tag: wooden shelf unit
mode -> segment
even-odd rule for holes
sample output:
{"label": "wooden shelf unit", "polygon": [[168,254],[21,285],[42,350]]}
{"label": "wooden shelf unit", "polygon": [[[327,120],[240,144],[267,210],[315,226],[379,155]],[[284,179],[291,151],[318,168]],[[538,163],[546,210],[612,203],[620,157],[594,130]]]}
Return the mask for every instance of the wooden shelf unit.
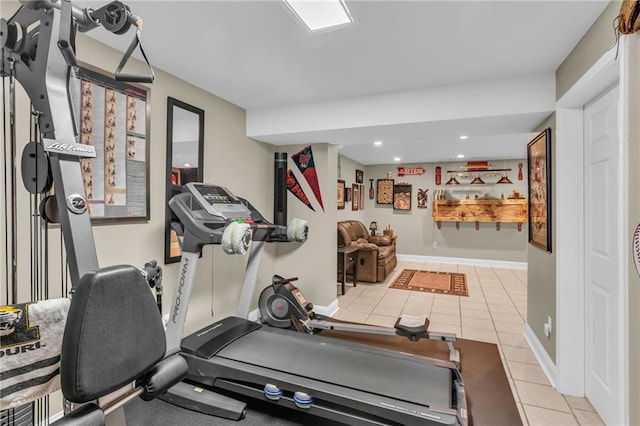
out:
{"label": "wooden shelf unit", "polygon": [[500,223],[517,223],[518,227],[518,231],[522,231],[522,224],[528,222],[528,214],[527,210],[528,206],[527,199],[501,199],[497,200],[434,200],[432,214],[434,220],[437,224],[439,230],[441,227],[441,222],[456,222],[456,228],[459,229],[460,222],[475,222],[477,231],[480,222],[489,222],[496,223],[496,229],[500,230]]}

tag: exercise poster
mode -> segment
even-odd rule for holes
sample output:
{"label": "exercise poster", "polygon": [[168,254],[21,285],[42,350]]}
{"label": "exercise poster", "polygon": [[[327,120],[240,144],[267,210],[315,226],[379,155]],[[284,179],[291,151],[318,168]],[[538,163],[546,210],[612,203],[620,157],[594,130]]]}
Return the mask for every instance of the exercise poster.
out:
{"label": "exercise poster", "polygon": [[75,77],[70,83],[81,144],[93,145],[96,150],[96,158],[81,159],[82,178],[91,219],[109,219],[136,218],[149,219],[148,130],[148,89],[141,86],[119,82],[96,71],[81,68]]}

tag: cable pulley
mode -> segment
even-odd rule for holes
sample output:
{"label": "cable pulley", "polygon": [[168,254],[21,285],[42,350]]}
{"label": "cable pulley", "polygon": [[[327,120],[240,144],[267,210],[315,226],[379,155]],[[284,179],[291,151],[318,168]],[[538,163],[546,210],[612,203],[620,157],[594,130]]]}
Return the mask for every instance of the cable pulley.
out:
{"label": "cable pulley", "polygon": [[121,35],[127,32],[131,26],[131,23],[129,19],[130,13],[130,8],[119,1],[115,1],[93,12],[92,17],[102,24],[105,29],[115,34]]}
{"label": "cable pulley", "polygon": [[22,155],[21,166],[23,184],[28,192],[32,194],[45,193],[50,190],[53,182],[48,156],[41,143],[29,142],[24,148]]}

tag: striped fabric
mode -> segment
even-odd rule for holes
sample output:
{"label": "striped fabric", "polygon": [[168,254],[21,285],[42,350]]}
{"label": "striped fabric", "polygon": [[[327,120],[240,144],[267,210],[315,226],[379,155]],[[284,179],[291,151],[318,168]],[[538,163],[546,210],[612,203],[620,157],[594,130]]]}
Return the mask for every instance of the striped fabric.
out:
{"label": "striped fabric", "polygon": [[0,410],[16,407],[56,391],[60,388],[59,372],[60,368],[60,353],[65,324],[70,302],[70,299],[52,299],[39,302],[0,306]]}

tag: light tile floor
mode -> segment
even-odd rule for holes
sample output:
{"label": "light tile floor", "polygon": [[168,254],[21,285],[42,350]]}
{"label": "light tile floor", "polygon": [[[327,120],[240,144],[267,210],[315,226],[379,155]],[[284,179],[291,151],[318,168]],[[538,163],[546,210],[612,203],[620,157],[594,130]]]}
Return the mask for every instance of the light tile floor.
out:
{"label": "light tile floor", "polygon": [[[604,424],[587,399],[563,395],[556,391],[550,384],[523,336],[527,312],[527,271],[523,269],[495,268],[466,265],[400,261],[394,273],[383,283],[360,283],[356,287],[347,286],[346,294],[338,298],[340,308],[335,317],[344,320],[392,327],[400,314],[427,315],[430,320],[430,330],[456,333],[458,337],[497,344],[512,391],[524,425],[600,425]],[[469,292],[469,297],[430,294],[387,288],[404,268],[466,273]]]}

